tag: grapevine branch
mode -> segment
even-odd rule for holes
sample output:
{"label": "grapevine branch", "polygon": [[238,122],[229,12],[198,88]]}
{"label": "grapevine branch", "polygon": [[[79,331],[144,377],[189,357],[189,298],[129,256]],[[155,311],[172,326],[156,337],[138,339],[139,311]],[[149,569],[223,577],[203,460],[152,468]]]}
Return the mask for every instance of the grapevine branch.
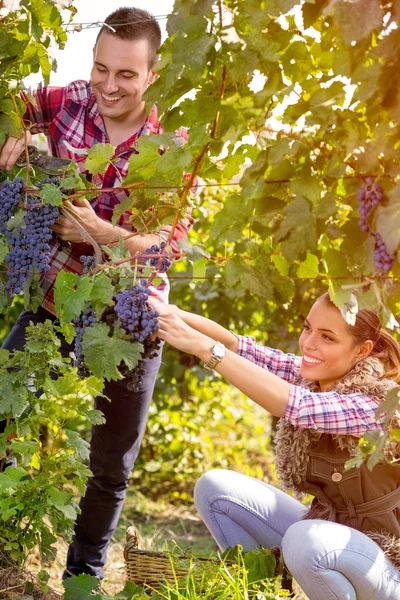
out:
{"label": "grapevine branch", "polygon": [[102,259],[101,251],[99,245],[94,239],[79,222],[78,218],[74,215],[73,211],[64,205],[60,210],[60,213],[64,215],[70,222],[72,222],[82,235],[83,241],[87,241],[93,246],[94,252],[96,259],[96,264],[101,263]]}
{"label": "grapevine branch", "polygon": [[[171,242],[180,217],[180,213],[185,205],[189,193],[192,187],[200,169],[204,158],[208,151],[211,143],[209,140],[203,147],[200,153],[196,158],[194,167],[188,182],[183,188],[179,194],[180,198],[180,203],[169,235],[168,242],[169,244]],[[226,82],[227,72],[225,64],[222,71],[222,78],[220,90],[220,98],[222,99],[224,95]],[[220,111],[218,111],[214,120],[210,136],[212,140],[215,139],[217,126],[219,119]]]}
{"label": "grapevine branch", "polygon": [[14,94],[10,94],[11,99],[13,103],[16,114],[17,114],[22,126],[24,138],[24,149],[25,153],[26,167],[25,182],[28,183],[29,177],[29,172],[31,167],[30,163],[29,154],[27,134],[27,128],[26,128],[22,117],[19,110]]}

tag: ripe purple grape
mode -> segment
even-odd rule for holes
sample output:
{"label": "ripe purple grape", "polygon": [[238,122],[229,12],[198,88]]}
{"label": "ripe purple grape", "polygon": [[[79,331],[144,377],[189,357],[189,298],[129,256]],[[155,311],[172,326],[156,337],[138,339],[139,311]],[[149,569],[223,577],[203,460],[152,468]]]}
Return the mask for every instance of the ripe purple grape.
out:
{"label": "ripe purple grape", "polygon": [[144,350],[142,357],[137,366],[133,369],[129,369],[123,365],[121,372],[124,377],[128,378],[128,389],[134,392],[138,392],[142,384],[145,371],[143,365],[143,359],[155,357],[160,347],[160,340],[152,340],[152,335],[158,328],[158,313],[152,309],[148,302],[148,298],[151,292],[149,288],[136,284],[130,289],[119,292],[116,296],[116,302],[114,307],[115,313],[125,331],[129,334],[132,341],[137,341],[143,344]]}
{"label": "ripe purple grape", "polygon": [[80,260],[83,265],[83,273],[86,274],[93,268],[96,266],[96,257],[93,255],[81,255]]}
{"label": "ripe purple grape", "polygon": [[378,205],[382,202],[383,196],[383,189],[379,184],[374,182],[373,178],[368,177],[356,193],[356,197],[359,204],[358,210],[360,216],[359,223],[360,229],[364,232],[370,232],[370,227],[368,219],[370,212]]}
{"label": "ripe purple grape", "polygon": [[81,378],[89,375],[89,371],[84,361],[84,357],[82,347],[83,336],[86,328],[97,322],[97,318],[95,312],[89,302],[87,303],[85,309],[81,315],[72,321],[76,334],[74,343],[75,363],[74,363],[78,370],[78,374]]}
{"label": "ripe purple grape", "polygon": [[17,176],[14,181],[6,180],[0,185],[0,233],[4,234],[7,230],[6,224],[12,216],[16,207],[21,200],[21,194],[23,187],[23,179]]}
{"label": "ripe purple grape", "polygon": [[374,261],[376,268],[384,272],[384,273],[388,273],[392,268],[394,264],[395,260],[395,256],[390,255],[384,242],[380,234],[374,234],[375,242]]}
{"label": "ripe purple grape", "polygon": [[[17,205],[21,199],[21,193],[23,182],[21,178],[16,178],[13,182],[5,181],[0,191],[0,229],[10,247],[9,251],[5,259],[8,267],[7,273],[8,279],[5,285],[7,292],[11,298],[22,291],[25,282],[31,275],[35,271],[43,275],[49,268],[48,264],[50,247],[48,243],[51,239],[53,234],[51,228],[60,215],[57,207],[47,204],[41,204],[37,197],[27,196],[26,201],[26,212],[24,218],[24,224],[11,231],[7,229],[7,222],[12,216]],[[37,186],[41,187],[43,183],[54,183],[58,179],[53,178],[44,180]]]}
{"label": "ripe purple grape", "polygon": [[167,272],[170,267],[172,263],[171,259],[169,258],[170,254],[165,251],[166,246],[166,242],[161,242],[160,246],[156,245],[153,245],[144,252],[147,254],[159,254],[159,257],[152,257],[146,261],[149,265],[157,269],[157,271],[162,273]]}

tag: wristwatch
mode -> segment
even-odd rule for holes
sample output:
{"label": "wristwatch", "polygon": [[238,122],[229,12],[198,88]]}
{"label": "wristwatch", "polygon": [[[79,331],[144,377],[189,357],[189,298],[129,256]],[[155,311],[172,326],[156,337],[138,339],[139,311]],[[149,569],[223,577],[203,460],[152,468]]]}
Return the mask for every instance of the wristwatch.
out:
{"label": "wristwatch", "polygon": [[224,345],[220,342],[216,342],[211,349],[211,356],[209,360],[204,364],[204,368],[211,370],[215,369],[217,365],[224,357],[226,353],[226,349]]}

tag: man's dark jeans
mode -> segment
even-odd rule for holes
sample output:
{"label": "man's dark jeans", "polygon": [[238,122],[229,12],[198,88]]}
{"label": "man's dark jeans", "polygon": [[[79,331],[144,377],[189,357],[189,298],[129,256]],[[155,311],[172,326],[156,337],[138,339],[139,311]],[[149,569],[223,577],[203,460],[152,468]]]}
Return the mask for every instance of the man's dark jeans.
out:
{"label": "man's dark jeans", "polygon": [[[161,361],[161,351],[157,358],[145,361],[146,372],[141,389],[137,394],[128,390],[125,380],[105,382],[104,392],[111,402],[101,398],[95,399],[95,407],[104,413],[106,423],[92,428],[90,459],[90,469],[94,475],[88,479],[86,495],[80,501],[81,514],[77,518],[74,538],[68,552],[67,563],[67,573],[74,575],[85,573],[102,578],[107,549],[121,512],[131,471],[138,453],[147,422],[148,411]],[[36,323],[55,318],[41,307],[37,313],[23,311],[4,343],[2,347],[11,350],[22,350],[25,342],[25,330],[30,322]],[[61,353],[67,357],[73,348],[61,337]]]}

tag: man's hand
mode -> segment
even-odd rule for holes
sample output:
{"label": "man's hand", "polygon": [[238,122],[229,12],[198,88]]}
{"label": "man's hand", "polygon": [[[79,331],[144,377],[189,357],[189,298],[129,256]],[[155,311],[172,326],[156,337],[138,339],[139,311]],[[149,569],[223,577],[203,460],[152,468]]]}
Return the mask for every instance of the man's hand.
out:
{"label": "man's hand", "polygon": [[24,150],[25,146],[31,143],[32,137],[31,133],[27,130],[22,132],[21,136],[18,138],[12,137],[8,137],[0,152],[0,168],[4,169],[11,170],[14,165],[16,161]]}
{"label": "man's hand", "polygon": [[[67,200],[63,205],[70,210],[74,218],[78,221],[91,237],[98,241],[99,234],[102,229],[104,221],[98,217],[88,201],[84,199],[73,204]],[[64,215],[61,215],[52,228],[61,240],[76,243],[84,241],[84,236],[80,229]],[[111,225],[107,223],[105,225]]]}

